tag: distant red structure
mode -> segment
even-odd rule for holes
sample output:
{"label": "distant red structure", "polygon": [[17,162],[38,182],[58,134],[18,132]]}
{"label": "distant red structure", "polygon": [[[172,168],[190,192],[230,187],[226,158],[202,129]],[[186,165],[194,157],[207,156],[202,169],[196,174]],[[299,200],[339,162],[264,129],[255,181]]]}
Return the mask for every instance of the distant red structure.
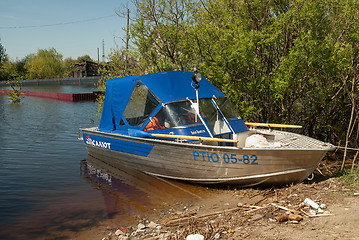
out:
{"label": "distant red structure", "polygon": [[[91,93],[63,93],[49,92],[29,91],[22,91],[22,93],[26,96],[30,96],[46,98],[55,99],[65,101],[70,101],[74,102],[83,101],[94,101],[100,96],[98,95],[104,94],[100,91],[94,91]],[[6,94],[12,90],[4,89],[0,89],[0,95]]]}

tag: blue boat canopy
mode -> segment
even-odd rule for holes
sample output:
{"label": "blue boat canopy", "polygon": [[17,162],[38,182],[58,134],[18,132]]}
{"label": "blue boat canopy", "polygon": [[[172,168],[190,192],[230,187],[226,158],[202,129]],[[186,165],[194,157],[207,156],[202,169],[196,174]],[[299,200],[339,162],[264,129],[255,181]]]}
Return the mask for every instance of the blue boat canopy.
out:
{"label": "blue boat canopy", "polygon": [[[157,130],[159,129],[148,128],[160,115],[170,117],[173,123],[180,122],[170,113],[182,110],[187,110],[186,114],[189,119],[191,113],[196,114],[192,106],[196,98],[196,92],[194,84],[192,80],[192,72],[178,71],[170,71],[138,76],[131,76],[112,79],[108,80],[106,84],[106,90],[99,130],[105,132],[122,131],[126,131],[130,128],[136,128],[146,131]],[[198,93],[199,99],[207,99],[200,102],[200,106],[203,105],[203,109],[208,109],[208,104],[213,105],[209,101],[214,98],[219,100],[227,96],[219,90],[202,76]],[[219,134],[213,134],[200,129],[204,128],[197,117],[192,119],[192,123],[196,123],[197,132],[202,133],[199,135],[207,135],[211,136]],[[248,130],[243,123],[240,127],[240,131]],[[184,126],[177,133],[187,134],[189,132],[183,132]],[[167,124],[166,129],[174,127]],[[238,115],[235,119],[239,119],[243,122]],[[218,105],[213,101],[214,106]],[[210,112],[204,115],[211,115]],[[222,104],[222,99],[219,104]]]}

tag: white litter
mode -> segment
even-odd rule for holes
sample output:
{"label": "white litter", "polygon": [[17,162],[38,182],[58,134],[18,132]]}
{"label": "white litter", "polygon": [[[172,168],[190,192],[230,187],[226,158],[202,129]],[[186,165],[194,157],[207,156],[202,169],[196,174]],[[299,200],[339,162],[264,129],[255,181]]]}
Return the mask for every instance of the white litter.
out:
{"label": "white litter", "polygon": [[264,148],[276,148],[281,147],[281,144],[278,142],[268,142],[268,141],[263,135],[259,134],[255,134],[250,136],[246,139],[245,146],[246,147]]}
{"label": "white litter", "polygon": [[192,235],[188,235],[186,238],[186,240],[204,240],[204,236],[199,234],[190,234]]}

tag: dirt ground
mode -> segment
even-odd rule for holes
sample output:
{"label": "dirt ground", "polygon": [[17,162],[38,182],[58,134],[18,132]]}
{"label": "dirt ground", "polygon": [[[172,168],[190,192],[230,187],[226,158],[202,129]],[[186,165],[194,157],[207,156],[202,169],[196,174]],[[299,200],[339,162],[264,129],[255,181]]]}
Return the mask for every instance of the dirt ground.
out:
{"label": "dirt ground", "polygon": [[[169,239],[182,239],[191,234],[201,234],[207,239],[359,239],[359,230],[358,226],[359,214],[359,197],[354,195],[352,191],[346,190],[344,184],[334,177],[320,182],[310,184],[302,183],[285,188],[253,190],[255,189],[219,191],[208,198],[197,201],[181,212],[175,212],[169,216],[164,216],[156,222],[163,226],[162,232],[170,232]],[[308,197],[318,203],[325,203],[327,207],[324,213],[310,214],[311,207],[303,203],[304,199]],[[299,221],[289,221],[279,222],[275,218],[286,213],[285,207],[304,218]]]}
{"label": "dirt ground", "polygon": [[[359,204],[358,187],[350,189],[339,177],[320,175],[311,182],[304,182],[288,186],[274,188],[254,188],[234,189],[212,188],[203,196],[195,196],[187,201],[179,202],[169,205],[165,205],[152,211],[145,216],[138,217],[131,226],[120,226],[116,229],[103,227],[79,234],[77,239],[100,239],[104,240],[117,239],[144,239],[148,240],[183,239],[192,234],[201,234],[205,240],[214,239],[359,239],[359,230],[358,226],[359,216]],[[309,198],[317,203],[326,205],[324,212],[319,213],[313,208],[304,203],[305,198]],[[289,216],[297,220],[279,220]]]}

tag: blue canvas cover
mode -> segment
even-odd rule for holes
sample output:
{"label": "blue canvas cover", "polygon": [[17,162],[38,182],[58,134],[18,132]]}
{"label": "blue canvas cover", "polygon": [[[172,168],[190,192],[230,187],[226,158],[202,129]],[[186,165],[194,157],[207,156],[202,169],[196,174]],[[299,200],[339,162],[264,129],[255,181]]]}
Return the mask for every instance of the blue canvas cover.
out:
{"label": "blue canvas cover", "polygon": [[[116,123],[119,123],[136,84],[140,81],[150,89],[154,95],[155,95],[165,104],[175,101],[185,100],[188,98],[192,100],[196,99],[196,93],[192,81],[192,72],[180,71],[170,71],[166,72],[162,72],[139,76],[133,76],[111,79],[107,81],[105,97],[99,129],[102,131],[108,132],[116,130]],[[226,96],[224,94],[203,77],[200,83],[199,94],[199,98],[212,98],[213,96],[220,97]]]}

